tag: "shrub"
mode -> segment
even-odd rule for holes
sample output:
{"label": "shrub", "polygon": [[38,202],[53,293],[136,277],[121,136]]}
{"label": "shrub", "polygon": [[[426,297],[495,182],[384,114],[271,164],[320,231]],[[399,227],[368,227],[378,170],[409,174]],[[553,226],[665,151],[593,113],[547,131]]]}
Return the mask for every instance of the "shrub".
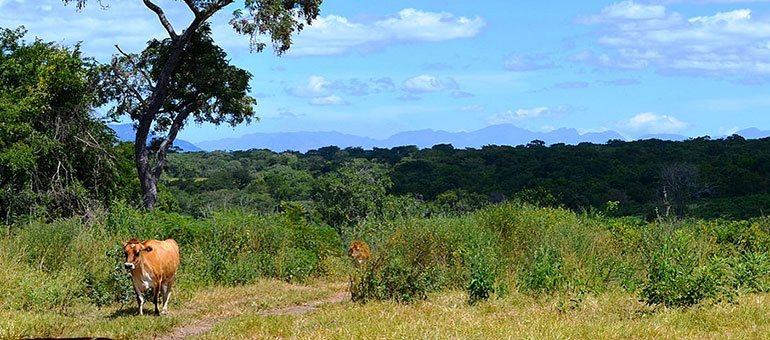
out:
{"label": "shrub", "polygon": [[555,248],[544,246],[535,250],[530,264],[524,270],[521,275],[522,284],[525,289],[536,294],[553,292],[562,288],[566,280],[562,266],[562,259],[560,254]]}
{"label": "shrub", "polygon": [[315,270],[318,264],[318,256],[314,253],[308,250],[298,249],[294,248],[288,250],[284,256],[280,276],[284,280],[292,282],[304,282]]}
{"label": "shrub", "polygon": [[701,261],[692,236],[680,231],[678,231],[661,244],[659,250],[652,255],[649,261],[647,279],[643,284],[640,293],[641,300],[650,305],[658,304],[670,307],[685,307],[695,305],[706,299],[716,299],[729,298],[731,294],[726,288],[726,264],[721,258],[712,257],[707,261]]}
{"label": "shrub", "polygon": [[479,301],[488,299],[491,293],[495,293],[496,270],[493,261],[488,254],[476,253],[470,260],[470,279],[466,288],[469,298],[468,302],[472,305]]}
{"label": "shrub", "polygon": [[381,300],[391,299],[398,302],[408,303],[417,300],[425,299],[427,292],[433,289],[432,282],[435,278],[436,271],[434,267],[428,269],[410,265],[400,256],[376,258],[362,269],[356,270],[351,277],[350,290],[353,301],[364,302],[372,299]]}
{"label": "shrub", "polygon": [[770,282],[768,276],[770,273],[770,260],[766,252],[746,252],[737,257],[733,258],[731,262],[732,276],[732,284],[734,288],[753,293],[760,292],[766,292],[770,291]]}

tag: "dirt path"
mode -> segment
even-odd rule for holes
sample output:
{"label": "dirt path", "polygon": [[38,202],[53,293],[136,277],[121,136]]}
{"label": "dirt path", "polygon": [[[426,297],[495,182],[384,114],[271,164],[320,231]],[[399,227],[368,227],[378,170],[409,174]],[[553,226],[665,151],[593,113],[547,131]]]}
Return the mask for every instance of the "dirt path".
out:
{"label": "dirt path", "polygon": [[[309,301],[301,305],[287,307],[276,309],[263,310],[255,313],[257,315],[267,316],[272,315],[297,315],[304,314],[313,310],[324,304],[334,303],[338,303],[350,298],[350,292],[339,292],[333,296],[325,299]],[[157,340],[180,340],[200,334],[212,329],[218,322],[239,314],[232,314],[230,315],[205,317],[196,321],[191,324],[183,326],[177,329],[173,333],[163,337],[157,338]],[[248,301],[248,298],[229,302],[226,306],[236,305]],[[188,310],[179,312],[186,313],[191,313],[191,311]]]}

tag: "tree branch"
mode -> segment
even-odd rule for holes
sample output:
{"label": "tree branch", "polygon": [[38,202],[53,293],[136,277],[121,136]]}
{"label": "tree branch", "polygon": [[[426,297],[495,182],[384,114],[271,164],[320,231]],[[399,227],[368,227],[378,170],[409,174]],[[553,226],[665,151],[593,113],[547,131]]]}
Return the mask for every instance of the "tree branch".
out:
{"label": "tree branch", "polygon": [[171,39],[176,39],[177,35],[174,30],[173,27],[166,17],[162,9],[150,0],[143,0],[143,4],[151,10],[156,13],[161,23],[167,31]]}
{"label": "tree branch", "polygon": [[184,109],[180,111],[174,119],[166,137],[161,143],[157,155],[157,159],[153,174],[156,180],[158,180],[162,172],[166,162],[167,151],[173,143],[179,131],[183,126],[184,122],[190,114],[199,108],[199,102],[195,100],[195,102],[188,104]]}
{"label": "tree branch", "polygon": [[144,108],[147,104],[145,100],[138,91],[133,85],[129,84],[128,80],[121,75],[120,72],[116,72],[116,75],[121,81],[130,91],[137,100],[141,103]]}
{"label": "tree branch", "polygon": [[201,11],[201,16],[206,20],[210,17],[215,13],[224,7],[234,2],[234,0],[219,0],[212,4],[202,12]]}
{"label": "tree branch", "polygon": [[143,77],[148,83],[152,89],[153,85],[151,77],[142,69],[136,66],[136,64],[131,56],[123,51],[116,43],[115,45],[116,49],[127,59],[129,63],[131,63],[135,70],[140,73]]}
{"label": "tree branch", "polygon": [[195,4],[194,4],[192,0],[184,0],[184,1],[192,12],[194,13],[196,17],[200,15],[200,12]]}

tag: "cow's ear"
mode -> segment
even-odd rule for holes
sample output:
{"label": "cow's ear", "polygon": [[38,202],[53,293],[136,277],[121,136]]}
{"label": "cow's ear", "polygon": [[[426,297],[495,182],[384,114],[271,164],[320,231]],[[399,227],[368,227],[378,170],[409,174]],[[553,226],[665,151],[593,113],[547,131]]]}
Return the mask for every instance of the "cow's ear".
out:
{"label": "cow's ear", "polygon": [[128,243],[127,242],[123,242],[121,241],[123,248],[125,248]]}
{"label": "cow's ear", "polygon": [[144,248],[141,250],[148,252],[152,251],[152,247],[148,247],[150,246]]}

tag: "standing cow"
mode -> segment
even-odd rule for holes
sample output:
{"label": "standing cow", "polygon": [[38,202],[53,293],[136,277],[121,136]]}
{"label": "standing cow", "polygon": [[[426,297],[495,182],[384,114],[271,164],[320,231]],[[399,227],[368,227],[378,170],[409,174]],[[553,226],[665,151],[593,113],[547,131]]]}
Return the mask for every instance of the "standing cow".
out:
{"label": "standing cow", "polygon": [[[175,240],[169,239],[164,241],[152,240],[140,242],[135,238],[123,243],[126,256],[125,268],[130,271],[139,306],[139,315],[143,314],[144,298],[142,292],[150,288],[154,290],[155,315],[166,315],[168,303],[179,265],[179,249]],[[159,294],[163,292],[163,302],[162,313],[158,310]]]}

